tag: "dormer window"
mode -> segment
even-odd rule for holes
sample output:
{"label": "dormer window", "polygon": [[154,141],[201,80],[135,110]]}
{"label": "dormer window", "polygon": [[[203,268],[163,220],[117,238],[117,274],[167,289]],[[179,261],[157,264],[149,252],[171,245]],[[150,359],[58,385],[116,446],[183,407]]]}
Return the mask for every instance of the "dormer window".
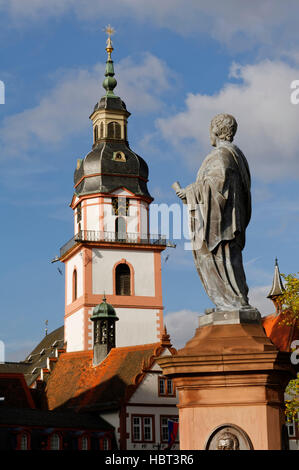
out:
{"label": "dormer window", "polygon": [[176,395],[174,387],[172,380],[166,377],[160,376],[158,379],[158,395],[161,396],[167,397],[171,396],[173,397]]}
{"label": "dormer window", "polygon": [[107,137],[113,139],[121,139],[121,127],[119,123],[115,122],[110,122],[109,124],[108,122],[107,133]]}

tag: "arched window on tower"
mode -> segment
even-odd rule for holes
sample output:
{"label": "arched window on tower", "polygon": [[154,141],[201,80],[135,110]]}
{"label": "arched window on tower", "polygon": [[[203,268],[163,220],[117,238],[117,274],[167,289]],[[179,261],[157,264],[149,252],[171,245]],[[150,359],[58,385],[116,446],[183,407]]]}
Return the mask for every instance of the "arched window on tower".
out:
{"label": "arched window on tower", "polygon": [[119,123],[115,122],[110,122],[109,124],[108,122],[107,132],[108,130],[107,134],[108,138],[117,139],[121,139],[121,127]]}
{"label": "arched window on tower", "polygon": [[72,297],[73,303],[77,298],[77,287],[78,282],[77,275],[77,271],[75,268],[73,272],[72,293]]}
{"label": "arched window on tower", "polygon": [[94,143],[96,143],[98,139],[98,128],[97,124],[94,128]]}
{"label": "arched window on tower", "polygon": [[116,295],[131,295],[131,274],[130,269],[128,265],[124,263],[120,263],[116,268],[115,273],[116,278],[115,281],[116,291]]}
{"label": "arched window on tower", "polygon": [[116,239],[119,240],[125,240],[126,238],[126,222],[124,218],[122,217],[117,217],[115,221],[115,231]]}
{"label": "arched window on tower", "polygon": [[104,124],[105,123],[101,122],[100,127],[100,138],[103,138],[104,136]]}

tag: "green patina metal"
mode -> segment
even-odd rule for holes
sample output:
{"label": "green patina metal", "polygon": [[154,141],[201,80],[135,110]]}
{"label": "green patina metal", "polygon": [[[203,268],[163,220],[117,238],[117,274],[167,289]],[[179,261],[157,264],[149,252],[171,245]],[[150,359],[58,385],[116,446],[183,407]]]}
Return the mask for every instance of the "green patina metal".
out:
{"label": "green patina metal", "polygon": [[112,305],[107,303],[105,296],[102,303],[95,306],[93,310],[93,314],[90,319],[94,321],[94,320],[103,319],[112,319],[116,321],[120,320],[117,316],[115,311]]}
{"label": "green patina metal", "polygon": [[114,72],[114,67],[112,59],[108,59],[106,63],[105,76],[106,77],[103,82],[103,86],[106,91],[106,96],[112,97],[116,97],[113,91],[117,84],[117,80],[114,77],[115,73]]}

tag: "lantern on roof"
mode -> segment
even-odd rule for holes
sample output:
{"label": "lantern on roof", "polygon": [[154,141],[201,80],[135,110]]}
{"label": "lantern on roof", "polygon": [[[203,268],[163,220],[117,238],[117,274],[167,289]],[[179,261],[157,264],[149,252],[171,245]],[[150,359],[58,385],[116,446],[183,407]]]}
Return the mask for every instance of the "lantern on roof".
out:
{"label": "lantern on roof", "polygon": [[113,307],[113,306],[107,303],[104,295],[102,303],[97,305],[93,310],[93,314],[90,319],[94,322],[94,342],[93,347],[94,351],[93,358],[93,364],[96,365],[100,363],[107,356],[111,349],[115,347],[115,323],[119,320]]}

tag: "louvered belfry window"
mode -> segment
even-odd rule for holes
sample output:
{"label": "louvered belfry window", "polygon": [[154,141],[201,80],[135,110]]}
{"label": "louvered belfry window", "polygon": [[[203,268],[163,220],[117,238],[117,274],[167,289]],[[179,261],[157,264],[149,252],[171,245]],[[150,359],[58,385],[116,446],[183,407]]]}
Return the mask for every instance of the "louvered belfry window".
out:
{"label": "louvered belfry window", "polygon": [[115,122],[109,122],[108,125],[107,130],[108,138],[117,139],[121,139],[121,127],[119,123]]}
{"label": "louvered belfry window", "polygon": [[126,264],[119,264],[116,268],[116,295],[130,295],[131,291],[131,282],[130,269],[128,265]]}

